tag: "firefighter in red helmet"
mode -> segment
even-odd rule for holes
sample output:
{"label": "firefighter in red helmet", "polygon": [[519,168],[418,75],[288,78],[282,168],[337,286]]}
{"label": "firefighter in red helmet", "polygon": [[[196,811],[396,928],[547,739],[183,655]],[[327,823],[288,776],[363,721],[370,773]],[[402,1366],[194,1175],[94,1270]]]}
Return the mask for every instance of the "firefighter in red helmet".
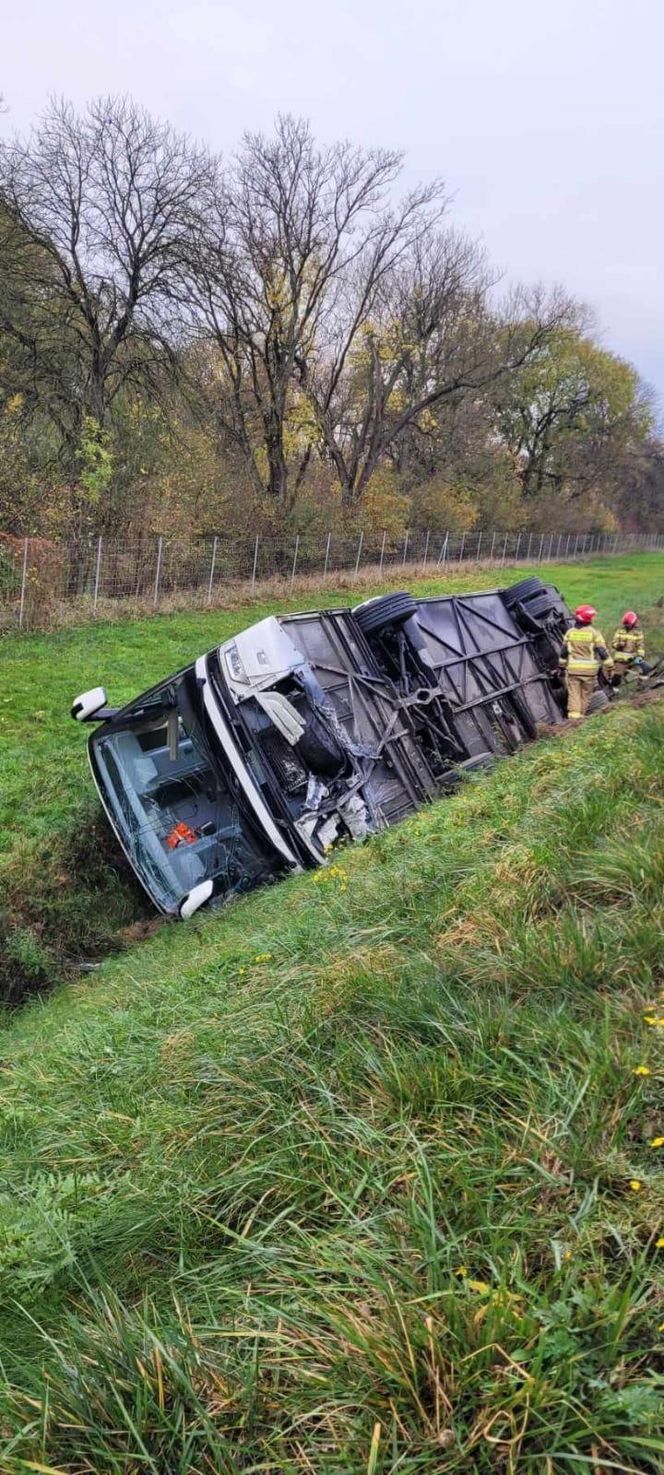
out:
{"label": "firefighter in red helmet", "polygon": [[652,668],[645,662],[645,645],[643,631],[640,624],[638,615],[633,611],[628,611],[623,615],[621,623],[615,631],[612,642],[612,651],[614,662],[614,685],[619,685],[629,667],[638,670],[641,675],[647,675]]}
{"label": "firefighter in red helmet", "polygon": [[612,672],[613,662],[600,631],[593,624],[597,612],[592,606],[583,604],[574,611],[574,625],[566,632],[560,656],[560,666],[565,671],[568,696],[568,718],[573,721],[579,721],[584,717],[596,684],[597,673],[600,667],[607,673]]}

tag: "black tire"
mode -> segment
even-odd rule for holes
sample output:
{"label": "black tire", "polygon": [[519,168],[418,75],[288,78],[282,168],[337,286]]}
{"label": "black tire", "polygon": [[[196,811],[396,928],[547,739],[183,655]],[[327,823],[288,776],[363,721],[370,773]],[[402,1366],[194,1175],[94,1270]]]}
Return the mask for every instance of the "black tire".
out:
{"label": "black tire", "polygon": [[[563,617],[567,620],[567,613],[561,600],[556,594],[545,591],[524,603],[521,607],[530,618],[537,621],[545,621],[547,617],[552,615],[559,618]],[[513,611],[518,619],[520,611],[518,607]]]}
{"label": "black tire", "polygon": [[381,630],[399,625],[416,614],[418,605],[411,595],[405,592],[400,592],[376,598],[354,608],[353,614],[364,634],[368,636],[379,633]]}
{"label": "black tire", "polygon": [[603,710],[610,705],[610,698],[606,691],[599,689],[593,693],[586,709],[586,715],[592,715],[597,712]]}
{"label": "black tire", "polygon": [[545,591],[546,587],[543,581],[537,577],[530,577],[511,586],[503,591],[501,595],[503,602],[508,609],[519,603]]}
{"label": "black tire", "polygon": [[327,730],[324,724],[316,714],[308,718],[305,732],[294,746],[294,750],[306,768],[321,776],[331,778],[339,774],[346,763],[346,756],[332,733]]}
{"label": "black tire", "polygon": [[523,632],[528,635],[542,636],[549,644],[559,646],[570,623],[569,613],[562,598],[553,586],[544,586],[538,593],[512,607],[510,613]]}

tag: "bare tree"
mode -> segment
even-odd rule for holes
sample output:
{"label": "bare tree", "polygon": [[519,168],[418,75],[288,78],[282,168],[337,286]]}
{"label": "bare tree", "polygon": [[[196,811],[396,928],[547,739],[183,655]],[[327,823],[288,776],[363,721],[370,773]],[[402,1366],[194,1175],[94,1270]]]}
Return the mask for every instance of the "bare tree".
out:
{"label": "bare tree", "polygon": [[[384,274],[393,267],[427,221],[438,216],[442,203],[438,184],[415,191],[398,207],[387,211],[384,200],[400,169],[400,155],[391,151],[358,149],[345,142],[319,149],[306,122],[281,117],[273,138],[248,134],[217,198],[216,224],[199,247],[194,273],[203,323],[216,344],[224,369],[224,382],[219,387],[219,411],[224,427],[245,454],[256,488],[288,505],[295,497],[322,429],[307,397],[308,364],[343,312],[350,281],[360,262],[370,254],[374,269],[366,309]],[[300,434],[289,437],[289,418],[296,418]]]}
{"label": "bare tree", "polygon": [[183,261],[189,258],[191,237],[204,200],[211,194],[216,167],[210,156],[124,98],[95,101],[81,117],[65,102],[54,102],[38,127],[24,140],[18,137],[0,145],[0,211],[6,235],[0,305],[0,326],[21,358],[32,396],[41,398],[66,437],[76,440],[84,414],[103,424],[113,401],[123,386],[152,384],[173,344],[174,323],[180,311]]}
{"label": "bare tree", "polygon": [[309,366],[305,381],[320,433],[338,474],[344,502],[349,508],[359,503],[374,471],[388,453],[402,470],[401,455],[413,438],[428,436],[436,429],[436,410],[463,395],[476,395],[529,360],[570,313],[570,302],[562,293],[546,299],[542,293],[513,292],[499,313],[490,307],[489,292],[494,284],[477,245],[457,233],[436,231],[428,220],[395,264],[383,273],[370,250],[359,259],[345,311],[339,318],[330,350],[327,346]]}

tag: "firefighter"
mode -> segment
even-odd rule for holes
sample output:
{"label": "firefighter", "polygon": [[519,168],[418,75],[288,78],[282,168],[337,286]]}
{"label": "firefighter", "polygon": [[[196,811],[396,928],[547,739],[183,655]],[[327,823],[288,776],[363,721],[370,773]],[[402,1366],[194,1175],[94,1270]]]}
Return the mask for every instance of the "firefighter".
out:
{"label": "firefighter", "polygon": [[597,612],[591,605],[581,605],[574,611],[575,623],[565,634],[560,657],[561,668],[565,670],[568,696],[568,718],[573,721],[580,721],[584,716],[595,687],[598,670],[602,668],[607,674],[612,671],[613,662],[600,631],[592,626]]}
{"label": "firefighter", "polygon": [[644,676],[648,674],[652,668],[645,662],[645,648],[644,637],[638,615],[633,611],[626,611],[622,618],[621,624],[614,633],[612,644],[615,674],[613,680],[614,685],[620,684],[625,673],[629,668],[635,668]]}

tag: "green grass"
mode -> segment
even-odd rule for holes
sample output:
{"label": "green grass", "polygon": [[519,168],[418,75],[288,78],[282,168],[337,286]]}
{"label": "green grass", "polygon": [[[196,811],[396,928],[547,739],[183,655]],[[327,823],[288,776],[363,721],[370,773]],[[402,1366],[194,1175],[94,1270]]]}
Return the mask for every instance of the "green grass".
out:
{"label": "green grass", "polygon": [[[276,609],[292,607],[286,592],[281,601],[268,604],[257,601],[240,609],[179,614],[118,623],[101,623],[52,634],[8,639],[0,644],[0,742],[2,750],[2,782],[0,789],[0,997],[13,1001],[76,970],[79,961],[98,958],[120,942],[127,927],[150,914],[99,814],[85,759],[86,732],[67,719],[72,697],[79,691],[104,681],[112,701],[123,702],[239,629]],[[592,596],[607,638],[624,606],[651,607],[664,588],[664,555],[646,554],[573,565],[546,565],[541,573],[560,585],[572,606]],[[424,594],[509,583],[530,571],[462,570],[418,581],[416,588]],[[319,597],[309,593],[299,607],[353,602],[352,583],[340,589],[328,587]]]}
{"label": "green grass", "polygon": [[543,741],[400,828],[339,856],[334,869],[288,881],[157,936],[105,964],[97,975],[28,1005],[4,1031],[0,1098],[3,1151],[0,1225],[1,1469],[108,1475],[216,1475],[221,1472],[411,1475],[425,1471],[566,1475],[570,1472],[662,1469],[664,1194],[659,1170],[664,1064],[658,995],[664,986],[664,731],[661,704],[639,709],[624,705],[574,734]]}
{"label": "green grass", "polygon": [[[0,1357],[0,1469],[81,1475],[470,1475],[601,1475],[607,1471],[655,1472],[663,1469],[664,1217],[662,1082],[664,1075],[664,707],[621,704],[576,732],[541,741],[385,836],[340,853],[329,870],[292,879],[183,925],[171,925],[77,981],[31,1001],[5,1023],[0,1066]],[[84,814],[83,734],[60,720],[71,692],[109,671],[112,695],[127,696],[240,623],[220,613],[29,639],[6,650],[49,718],[33,729],[24,708],[25,738],[37,737],[30,770],[13,769],[13,854],[31,861],[59,815],[64,835],[72,802]],[[653,604],[661,590],[662,560],[556,571],[572,603],[590,593],[607,633],[624,604]],[[91,853],[80,883],[88,908],[103,867]]]}

